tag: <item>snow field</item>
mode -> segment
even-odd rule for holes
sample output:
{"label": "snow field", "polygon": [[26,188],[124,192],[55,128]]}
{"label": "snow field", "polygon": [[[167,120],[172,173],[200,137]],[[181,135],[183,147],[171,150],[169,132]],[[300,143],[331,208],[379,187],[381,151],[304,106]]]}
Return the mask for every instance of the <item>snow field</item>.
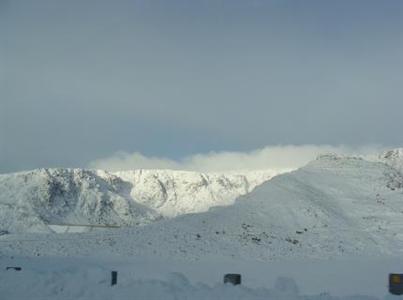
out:
{"label": "snow field", "polygon": [[[225,260],[219,259],[189,264],[176,261],[163,261],[153,258],[59,258],[55,257],[39,258],[4,258],[0,258],[0,291],[1,299],[11,300],[17,299],[41,299],[202,299],[247,299],[328,300],[383,299],[400,298],[387,295],[387,276],[389,272],[403,271],[403,260],[398,258],[352,258],[330,261],[286,261],[267,263]],[[224,285],[222,282],[224,274],[230,272],[240,272],[244,278],[241,286]],[[118,270],[118,282],[116,286],[110,286],[112,270]],[[22,267],[21,271],[5,270],[5,266],[18,265]]]}

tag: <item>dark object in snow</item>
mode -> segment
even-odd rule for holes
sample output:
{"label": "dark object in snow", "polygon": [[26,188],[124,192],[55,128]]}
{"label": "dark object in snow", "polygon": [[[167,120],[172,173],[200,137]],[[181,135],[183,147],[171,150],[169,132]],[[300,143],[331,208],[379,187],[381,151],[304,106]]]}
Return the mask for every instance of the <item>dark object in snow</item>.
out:
{"label": "dark object in snow", "polygon": [[295,239],[292,239],[288,237],[284,240],[286,240],[288,242],[293,244],[296,245],[300,242],[299,241]]}
{"label": "dark object in snow", "polygon": [[0,236],[9,234],[9,231],[5,230],[0,230]]}
{"label": "dark object in snow", "polygon": [[23,269],[20,267],[6,267],[6,270],[11,270],[20,271]]}
{"label": "dark object in snow", "polygon": [[395,274],[391,273],[393,274],[389,274],[389,292],[394,295],[403,295],[403,274]]}
{"label": "dark object in snow", "polygon": [[111,286],[116,285],[117,283],[117,271],[112,271],[111,274]]}
{"label": "dark object in snow", "polygon": [[225,274],[224,277],[224,284],[229,283],[233,285],[240,285],[241,283],[241,275],[239,274]]}
{"label": "dark object in snow", "polygon": [[261,239],[257,237],[253,237],[251,238],[253,242],[258,243],[262,240]]}

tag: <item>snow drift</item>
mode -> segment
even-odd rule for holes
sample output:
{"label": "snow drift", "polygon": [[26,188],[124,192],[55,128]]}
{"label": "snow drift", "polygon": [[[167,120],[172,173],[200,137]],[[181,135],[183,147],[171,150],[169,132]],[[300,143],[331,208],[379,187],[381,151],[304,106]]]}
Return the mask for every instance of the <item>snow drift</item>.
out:
{"label": "snow drift", "polygon": [[293,279],[285,277],[278,277],[272,288],[254,288],[243,285],[235,286],[218,282],[210,286],[204,283],[191,283],[187,277],[177,272],[168,274],[165,279],[151,278],[134,279],[126,273],[120,277],[116,286],[110,287],[110,271],[99,265],[86,265],[86,268],[79,267],[75,264],[68,266],[59,266],[58,270],[46,270],[37,265],[33,268],[25,268],[22,272],[8,271],[0,273],[0,292],[4,299],[71,299],[162,299],[182,300],[189,299],[224,299],[273,300],[277,299],[300,300],[376,300],[374,296],[354,296],[334,297],[324,291],[315,295],[305,295],[301,294],[297,285]]}

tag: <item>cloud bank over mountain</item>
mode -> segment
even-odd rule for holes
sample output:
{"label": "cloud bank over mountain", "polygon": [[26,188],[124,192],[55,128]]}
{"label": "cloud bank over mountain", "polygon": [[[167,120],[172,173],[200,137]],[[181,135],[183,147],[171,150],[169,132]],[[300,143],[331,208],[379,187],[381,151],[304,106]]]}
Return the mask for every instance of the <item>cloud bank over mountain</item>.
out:
{"label": "cloud bank over mountain", "polygon": [[148,156],[138,152],[129,153],[122,151],[116,153],[108,157],[98,159],[88,163],[90,168],[114,171],[137,169],[162,169],[185,170],[205,172],[249,171],[267,169],[279,171],[299,168],[315,158],[320,154],[327,153],[335,153],[343,155],[352,155],[363,156],[369,159],[374,158],[386,148],[380,145],[371,145],[355,147],[343,145],[336,146],[326,145],[279,145],[275,146],[268,146],[246,152],[227,151],[203,153],[190,155],[178,160],[161,157]]}
{"label": "cloud bank over mountain", "polygon": [[245,151],[272,145],[304,144],[325,145],[355,145],[378,144],[400,147],[403,139],[396,129],[403,128],[401,92],[403,61],[403,1],[290,1],[248,1],[234,0],[212,1],[159,1],[98,0],[96,7],[89,1],[0,1],[0,57],[6,57],[0,63],[0,172],[5,173],[47,167],[85,167],[91,160],[108,156],[120,150],[131,154],[135,151],[160,158],[181,158],[215,150]]}

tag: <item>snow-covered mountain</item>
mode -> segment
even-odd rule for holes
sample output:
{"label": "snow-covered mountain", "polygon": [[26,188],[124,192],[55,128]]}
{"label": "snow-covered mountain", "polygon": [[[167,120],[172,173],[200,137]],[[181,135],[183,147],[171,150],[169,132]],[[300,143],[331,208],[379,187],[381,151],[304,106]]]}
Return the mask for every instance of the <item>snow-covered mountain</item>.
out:
{"label": "snow-covered mountain", "polygon": [[[172,217],[182,214],[206,211],[212,206],[232,204],[237,197],[250,192],[258,185],[275,175],[273,171],[249,172],[242,174],[210,174],[165,170],[141,170],[113,173],[102,171],[75,169],[40,169],[27,172],[0,175],[0,232],[51,232],[55,230],[71,230],[72,225],[87,225],[91,224],[128,226],[148,224],[165,217]],[[78,227],[78,231],[88,231],[91,227]]]}
{"label": "snow-covered mountain", "polygon": [[401,253],[403,248],[403,175],[397,170],[382,162],[371,162],[358,158],[333,155],[324,155],[295,172],[278,176],[256,188],[253,192],[239,198],[233,206],[213,209],[206,213],[190,216],[185,216],[129,232],[134,237],[124,244],[121,251],[132,251],[136,253],[155,253],[159,255],[182,256],[192,258],[221,254],[236,257],[267,260],[285,256],[328,257],[344,254],[392,254]]}
{"label": "snow-covered mountain", "polygon": [[303,168],[290,173],[277,176],[259,186],[250,193],[240,197],[234,205],[214,208],[204,213],[185,215],[144,226],[116,230],[112,232],[88,233],[80,235],[68,234],[68,238],[60,239],[58,235],[29,235],[29,242],[24,242],[24,236],[4,236],[1,251],[4,253],[74,255],[90,255],[94,253],[129,255],[153,255],[191,259],[212,256],[240,257],[250,259],[270,260],[280,257],[331,257],[345,254],[368,255],[401,254],[403,247],[403,175],[395,168],[382,162],[371,162],[360,158],[323,155]]}
{"label": "snow-covered mountain", "polygon": [[175,217],[183,214],[205,212],[210,208],[216,206],[225,206],[233,204],[236,198],[250,192],[257,186],[270,179],[278,173],[270,170],[261,171],[245,172],[241,174],[235,173],[228,173],[224,174],[216,173],[203,173],[184,171],[158,170],[136,170],[134,171],[115,172],[114,175],[131,184],[132,187],[130,195],[135,201],[144,205],[154,210],[165,217]]}

